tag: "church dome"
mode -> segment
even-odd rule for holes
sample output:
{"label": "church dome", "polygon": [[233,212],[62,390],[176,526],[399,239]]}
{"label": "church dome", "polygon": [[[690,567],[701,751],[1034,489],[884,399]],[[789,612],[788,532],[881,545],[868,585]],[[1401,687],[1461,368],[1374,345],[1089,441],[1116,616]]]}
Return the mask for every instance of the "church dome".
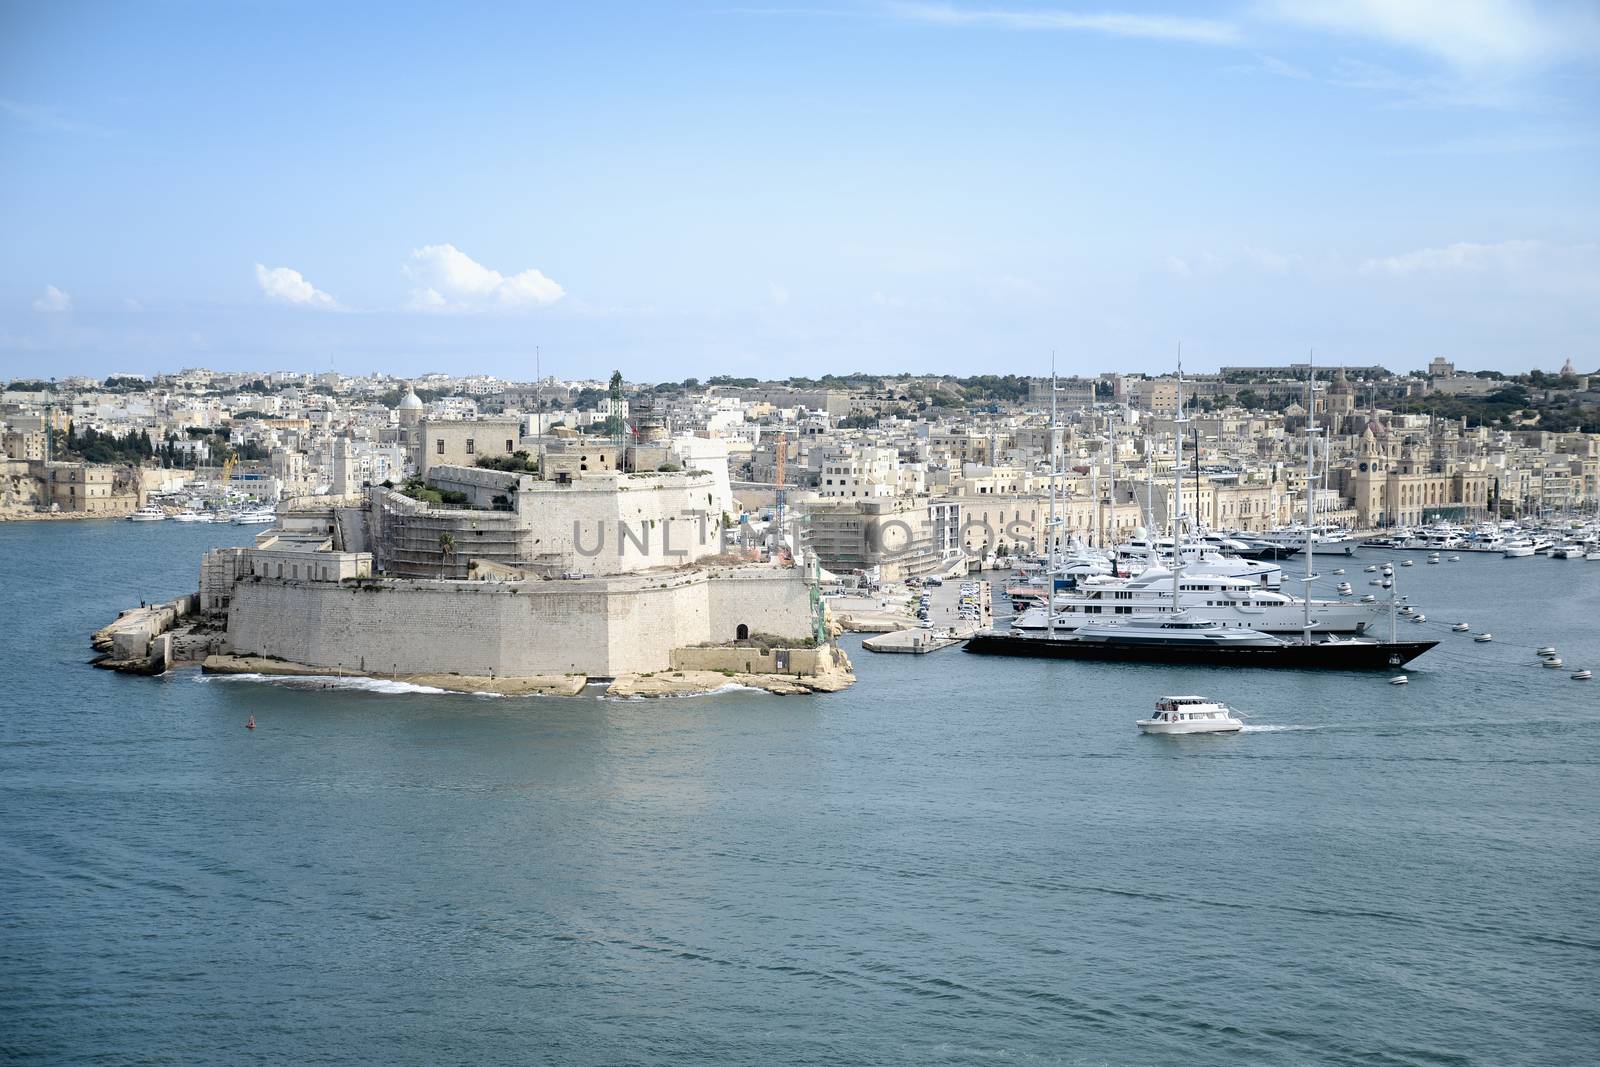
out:
{"label": "church dome", "polygon": [[406,394],[401,399],[398,406],[399,410],[404,411],[420,411],[424,407],[423,403],[416,394],[413,387],[408,385]]}

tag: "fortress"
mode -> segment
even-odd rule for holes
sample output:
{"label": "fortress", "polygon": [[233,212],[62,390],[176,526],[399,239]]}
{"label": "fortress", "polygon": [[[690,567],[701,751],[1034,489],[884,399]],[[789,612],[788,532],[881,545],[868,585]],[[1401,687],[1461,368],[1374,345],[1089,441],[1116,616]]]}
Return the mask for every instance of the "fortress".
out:
{"label": "fortress", "polygon": [[788,561],[764,561],[723,548],[732,506],[725,469],[628,471],[611,461],[586,470],[559,451],[544,458],[549,481],[528,472],[436,463],[400,489],[377,486],[346,496],[301,498],[281,507],[276,525],[258,536],[255,546],[212,550],[202,562],[197,614],[222,636],[209,650],[235,659],[279,661],[324,670],[392,676],[455,675],[481,679],[553,678],[614,679],[672,671],[804,678],[830,674],[836,682],[806,688],[836,688],[849,681],[849,662],[828,640],[824,607],[807,570]]}

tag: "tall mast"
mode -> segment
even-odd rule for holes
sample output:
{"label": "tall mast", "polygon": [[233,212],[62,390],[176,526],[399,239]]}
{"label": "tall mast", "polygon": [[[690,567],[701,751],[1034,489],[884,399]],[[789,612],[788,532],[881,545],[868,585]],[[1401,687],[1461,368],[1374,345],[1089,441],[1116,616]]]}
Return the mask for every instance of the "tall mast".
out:
{"label": "tall mast", "polygon": [[1315,431],[1314,406],[1314,351],[1308,361],[1306,448],[1306,528],[1304,534],[1305,571],[1303,599],[1304,615],[1303,638],[1308,645],[1311,640],[1311,596],[1313,577],[1313,525],[1314,461],[1313,454]]}
{"label": "tall mast", "polygon": [[1049,434],[1050,492],[1048,527],[1048,544],[1045,604],[1048,636],[1054,637],[1054,590],[1057,566],[1056,543],[1057,509],[1057,390],[1055,353],[1052,349],[1051,360],[1051,410]]}
{"label": "tall mast", "polygon": [[1116,425],[1114,419],[1110,425],[1110,438],[1109,497],[1109,535],[1113,556],[1118,539],[1116,528],[1116,472],[1118,463]]}
{"label": "tall mast", "polygon": [[1097,549],[1103,547],[1104,539],[1103,515],[1099,490],[1099,472],[1103,461],[1103,457],[1096,461],[1090,472],[1091,482],[1091,491],[1090,495],[1093,505],[1093,511],[1091,519],[1091,533],[1090,540],[1093,547]]}
{"label": "tall mast", "polygon": [[1198,519],[1201,512],[1200,506],[1201,492],[1200,450],[1198,436],[1198,428],[1193,429],[1193,447],[1194,481],[1196,492],[1196,516],[1195,525],[1197,530],[1199,525]]}
{"label": "tall mast", "polygon": [[1177,382],[1177,412],[1174,428],[1175,451],[1174,476],[1174,485],[1172,572],[1172,611],[1175,615],[1179,610],[1182,519],[1183,515],[1182,488],[1183,463],[1182,430],[1185,423],[1182,388],[1181,342],[1179,348]]}

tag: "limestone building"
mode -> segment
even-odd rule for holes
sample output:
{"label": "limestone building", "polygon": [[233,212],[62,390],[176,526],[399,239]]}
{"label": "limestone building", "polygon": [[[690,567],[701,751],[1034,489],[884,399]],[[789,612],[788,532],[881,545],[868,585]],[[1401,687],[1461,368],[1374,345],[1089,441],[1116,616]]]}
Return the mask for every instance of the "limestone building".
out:
{"label": "limestone building", "polygon": [[202,563],[200,603],[225,628],[228,652],[375,673],[440,673],[509,677],[573,674],[599,678],[667,669],[682,649],[758,638],[774,644],[809,645],[823,641],[822,607],[803,567],[753,561],[725,550],[718,491],[727,481],[712,471],[585,471],[557,480],[470,466],[433,464],[426,474],[425,500],[376,485],[357,498],[304,498],[288,506],[254,547],[215,550]]}

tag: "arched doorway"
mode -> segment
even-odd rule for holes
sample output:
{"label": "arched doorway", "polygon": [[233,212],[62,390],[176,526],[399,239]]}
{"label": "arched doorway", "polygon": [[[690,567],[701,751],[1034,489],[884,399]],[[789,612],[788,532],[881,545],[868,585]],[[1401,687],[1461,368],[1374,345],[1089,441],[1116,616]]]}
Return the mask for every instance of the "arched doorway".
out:
{"label": "arched doorway", "polygon": [[741,641],[749,639],[749,628],[746,624],[740,623],[736,629],[736,639]]}

